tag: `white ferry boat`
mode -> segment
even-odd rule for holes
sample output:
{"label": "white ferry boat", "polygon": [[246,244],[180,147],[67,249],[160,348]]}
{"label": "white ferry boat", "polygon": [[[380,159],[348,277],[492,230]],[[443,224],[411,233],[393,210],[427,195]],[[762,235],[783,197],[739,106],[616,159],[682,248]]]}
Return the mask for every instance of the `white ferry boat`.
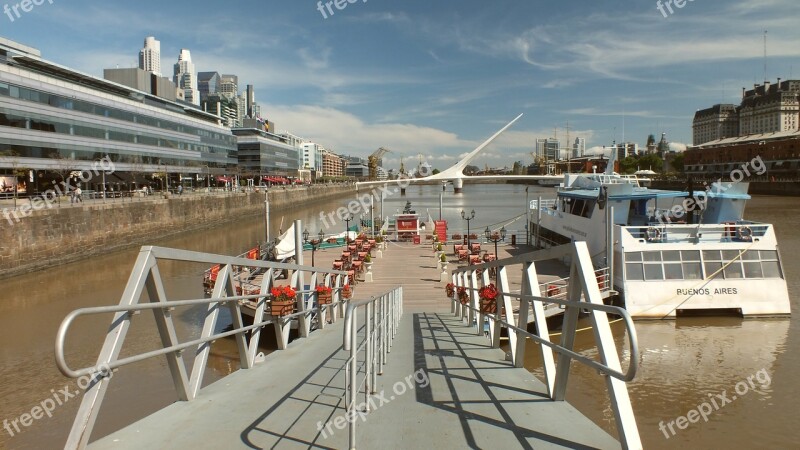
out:
{"label": "white ferry boat", "polygon": [[[771,224],[743,220],[748,186],[746,182],[721,184],[706,191],[675,191],[652,189],[642,186],[636,177],[607,174],[565,174],[563,183],[557,189],[557,198],[536,205],[531,222],[532,235],[541,246],[556,245],[578,240],[586,242],[597,267],[611,266],[613,288],[619,292],[627,310],[636,318],[661,318],[694,313],[732,313],[744,316],[790,315],[790,302],[775,231]],[[612,229],[606,227],[613,210]]]}

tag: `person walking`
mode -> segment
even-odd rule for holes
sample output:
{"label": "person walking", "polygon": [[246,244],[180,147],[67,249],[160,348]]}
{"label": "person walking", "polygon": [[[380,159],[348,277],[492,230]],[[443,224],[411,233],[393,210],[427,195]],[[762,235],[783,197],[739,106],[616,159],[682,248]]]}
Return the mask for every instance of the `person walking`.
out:
{"label": "person walking", "polygon": [[177,189],[179,197],[181,195],[182,195],[183,190],[183,186],[181,185],[179,185]]}
{"label": "person walking", "polygon": [[80,187],[76,187],[76,188],[73,195],[74,195],[74,200],[77,204],[77,202],[82,202],[82,191]]}

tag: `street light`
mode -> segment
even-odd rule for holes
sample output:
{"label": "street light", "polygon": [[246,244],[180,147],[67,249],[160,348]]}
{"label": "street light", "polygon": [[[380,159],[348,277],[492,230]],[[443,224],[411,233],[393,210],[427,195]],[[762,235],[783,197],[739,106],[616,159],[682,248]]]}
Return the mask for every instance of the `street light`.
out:
{"label": "street light", "polygon": [[[103,189],[102,198],[103,203],[105,203],[106,195],[106,185],[105,174],[105,170],[103,170],[102,173],[102,181]],[[94,160],[97,162],[102,162],[102,158],[98,158]]]}
{"label": "street light", "polygon": [[349,244],[349,222],[354,219],[353,218],[352,213],[347,213],[349,214],[344,217],[344,220],[346,223],[345,244]]}
{"label": "street light", "polygon": [[312,248],[312,267],[315,266],[315,252],[322,242],[324,238],[324,234],[321,229],[318,234],[318,239],[309,241],[310,234],[307,229],[302,232],[304,243],[310,243]]}
{"label": "street light", "polygon": [[469,248],[470,245],[470,221],[474,219],[475,215],[475,212],[473,208],[469,216],[467,216],[464,210],[461,211],[461,215],[462,219],[467,221],[467,232],[466,241]]}
{"label": "street light", "polygon": [[204,165],[204,166],[207,170],[207,193],[211,194],[210,193],[210,168],[208,165]]}
{"label": "street light", "polygon": [[495,247],[495,258],[499,259],[498,252],[498,242],[502,240],[504,241],[506,236],[506,230],[503,226],[499,232],[492,232],[488,226],[485,230],[485,236],[487,240],[493,242]]}

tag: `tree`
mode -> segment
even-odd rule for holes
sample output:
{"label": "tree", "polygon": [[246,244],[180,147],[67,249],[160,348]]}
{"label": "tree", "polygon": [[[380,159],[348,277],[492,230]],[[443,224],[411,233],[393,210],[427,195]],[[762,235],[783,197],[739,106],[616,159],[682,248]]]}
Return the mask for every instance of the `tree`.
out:
{"label": "tree", "polygon": [[432,171],[432,175],[436,175],[436,174],[440,173],[440,170],[435,168]]}
{"label": "tree", "polygon": [[620,174],[630,174],[634,173],[637,169],[639,158],[635,156],[628,156],[621,161],[620,162]]}
{"label": "tree", "polygon": [[684,160],[685,154],[681,152],[674,156],[670,162],[670,164],[675,171],[680,172],[684,172]]}
{"label": "tree", "polygon": [[481,170],[480,169],[478,166],[471,165],[467,165],[464,169],[464,173],[468,175],[476,173]]}
{"label": "tree", "polygon": [[663,160],[656,154],[647,154],[640,157],[637,162],[639,169],[644,170],[649,169],[657,172],[661,172],[663,167]]}

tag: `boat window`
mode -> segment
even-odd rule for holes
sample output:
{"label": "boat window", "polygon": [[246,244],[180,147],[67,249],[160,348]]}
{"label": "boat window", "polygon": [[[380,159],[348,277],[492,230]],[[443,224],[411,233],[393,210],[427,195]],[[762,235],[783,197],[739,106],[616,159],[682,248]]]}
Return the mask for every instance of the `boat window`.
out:
{"label": "boat window", "polygon": [[681,255],[680,251],[676,250],[673,250],[669,251],[663,251],[663,257],[664,261],[681,261]]}
{"label": "boat window", "polygon": [[665,279],[670,280],[678,280],[683,279],[682,267],[680,263],[668,263],[664,265],[664,269]]}
{"label": "boat window", "polygon": [[630,281],[643,281],[644,279],[643,265],[635,263],[628,263],[624,266],[626,266],[626,279]]}
{"label": "boat window", "polygon": [[710,262],[706,261],[704,264],[706,276],[706,278],[710,278],[713,276],[718,276],[717,272],[722,268],[722,262]]}
{"label": "boat window", "polygon": [[777,261],[763,261],[762,264],[763,274],[764,278],[783,278],[780,269],[780,267]]}
{"label": "boat window", "polygon": [[743,263],[744,269],[744,273],[746,278],[762,278],[763,276],[762,268],[760,263],[756,261],[757,262],[747,262]]}
{"label": "boat window", "polygon": [[766,251],[762,250],[761,252],[760,250],[760,256],[762,260],[769,261],[777,261],[778,259],[778,255],[777,251]]}
{"label": "boat window", "polygon": [[758,251],[753,250],[755,251],[746,251],[742,257],[743,260],[748,261],[758,261],[759,259],[759,255]]}
{"label": "boat window", "polygon": [[642,261],[642,252],[628,252],[630,253],[625,253],[625,257],[626,261]]}
{"label": "boat window", "polygon": [[685,261],[700,261],[700,251],[696,250],[682,250],[681,252],[682,260]]}
{"label": "boat window", "polygon": [[684,277],[689,280],[699,280],[703,278],[701,264],[698,262],[684,262],[682,265]]}
{"label": "boat window", "polygon": [[724,269],[724,274],[726,279],[738,279],[744,277],[741,263],[737,260],[727,265]]}
{"label": "boat window", "polygon": [[716,250],[703,250],[703,259],[706,260],[718,261],[721,260],[720,251]]}
{"label": "boat window", "polygon": [[645,264],[645,280],[649,281],[652,280],[664,280],[662,265],[660,264]]}
{"label": "boat window", "polygon": [[724,261],[731,261],[738,258],[740,254],[741,253],[737,250],[723,250],[722,252],[722,256]]}
{"label": "boat window", "polygon": [[643,255],[644,261],[658,262],[661,261],[661,252],[657,251],[651,251],[647,252],[643,252]]}

